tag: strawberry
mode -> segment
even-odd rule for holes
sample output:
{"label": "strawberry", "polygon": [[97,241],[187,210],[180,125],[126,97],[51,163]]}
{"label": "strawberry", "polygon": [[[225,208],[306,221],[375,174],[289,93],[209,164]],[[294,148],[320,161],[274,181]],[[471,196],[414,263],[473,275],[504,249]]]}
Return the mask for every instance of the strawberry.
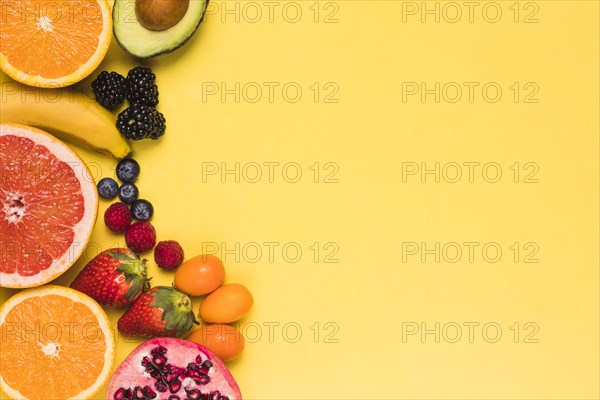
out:
{"label": "strawberry", "polygon": [[198,324],[193,312],[191,300],[188,296],[173,287],[160,286],[152,288],[141,296],[126,313],[122,315],[118,322],[118,329],[123,333],[129,335],[145,337],[168,337],[181,336],[190,330],[193,324]]}
{"label": "strawberry", "polygon": [[102,252],[89,262],[70,285],[73,288],[88,295],[102,305],[121,306],[132,304],[149,286],[147,277],[146,260],[142,260],[129,250],[122,248],[114,248]]}

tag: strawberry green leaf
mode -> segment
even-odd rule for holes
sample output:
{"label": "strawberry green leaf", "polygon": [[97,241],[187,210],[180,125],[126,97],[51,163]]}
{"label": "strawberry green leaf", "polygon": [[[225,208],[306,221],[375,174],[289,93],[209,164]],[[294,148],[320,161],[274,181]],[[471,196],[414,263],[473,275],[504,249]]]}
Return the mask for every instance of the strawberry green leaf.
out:
{"label": "strawberry green leaf", "polygon": [[192,309],[192,303],[188,296],[173,287],[160,286],[158,290],[153,293],[155,300],[149,305],[163,309],[161,320],[166,321],[166,330],[177,330],[177,336],[180,336],[189,331],[194,323],[198,324]]}
{"label": "strawberry green leaf", "polygon": [[133,256],[129,254],[115,251],[111,251],[107,253],[110,257],[111,257],[120,261],[131,262],[139,261],[139,257]]}
{"label": "strawberry green leaf", "polygon": [[[126,282],[130,282],[130,286],[125,296],[128,301],[132,300],[139,294],[147,289],[147,275],[146,260],[140,260],[139,258],[127,256],[127,260],[121,260],[120,265],[116,270],[124,274]],[[121,254],[120,252],[115,254]]]}
{"label": "strawberry green leaf", "polygon": [[143,277],[137,277],[132,280],[130,286],[125,295],[126,300],[129,301],[133,300],[136,296],[144,291],[144,281],[145,281]]}

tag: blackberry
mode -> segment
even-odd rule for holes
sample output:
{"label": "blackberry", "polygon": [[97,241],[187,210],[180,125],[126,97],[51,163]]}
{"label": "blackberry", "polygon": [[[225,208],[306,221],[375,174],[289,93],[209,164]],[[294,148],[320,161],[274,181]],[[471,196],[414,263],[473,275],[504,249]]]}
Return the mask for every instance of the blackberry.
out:
{"label": "blackberry", "polygon": [[143,104],[135,103],[128,108],[121,112],[118,116],[116,125],[119,131],[128,139],[135,140],[148,139],[157,139],[164,134],[166,127],[166,121],[163,115],[155,109]]}
{"label": "blackberry", "polygon": [[116,72],[112,72],[102,71],[92,83],[92,88],[97,101],[100,104],[104,107],[109,109],[113,108],[122,103],[126,95],[125,78]]}
{"label": "blackberry", "polygon": [[158,103],[158,96],[159,94],[157,86],[155,82],[156,77],[150,68],[138,66],[129,71],[125,83],[127,90],[126,96],[130,103],[142,103],[149,106],[155,107]]}

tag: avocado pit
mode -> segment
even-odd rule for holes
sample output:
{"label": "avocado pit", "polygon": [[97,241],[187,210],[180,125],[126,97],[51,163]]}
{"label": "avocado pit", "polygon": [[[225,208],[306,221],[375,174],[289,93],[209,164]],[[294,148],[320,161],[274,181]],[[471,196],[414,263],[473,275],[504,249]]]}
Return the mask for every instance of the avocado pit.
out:
{"label": "avocado pit", "polygon": [[136,15],[141,25],[150,30],[158,31],[162,31],[170,28],[177,24],[185,15],[189,6],[189,0],[136,0]]}

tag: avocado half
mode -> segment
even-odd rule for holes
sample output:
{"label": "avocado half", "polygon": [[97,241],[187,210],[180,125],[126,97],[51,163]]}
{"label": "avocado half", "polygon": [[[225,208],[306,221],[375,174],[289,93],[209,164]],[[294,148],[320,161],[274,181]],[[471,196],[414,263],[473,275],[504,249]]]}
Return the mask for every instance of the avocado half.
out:
{"label": "avocado half", "polygon": [[170,28],[162,31],[149,30],[140,23],[136,15],[136,0],[115,0],[113,11],[113,30],[115,38],[121,47],[130,54],[139,58],[149,58],[170,52],[184,45],[195,32],[202,21],[207,8],[208,0],[191,0],[184,16],[179,22]]}

